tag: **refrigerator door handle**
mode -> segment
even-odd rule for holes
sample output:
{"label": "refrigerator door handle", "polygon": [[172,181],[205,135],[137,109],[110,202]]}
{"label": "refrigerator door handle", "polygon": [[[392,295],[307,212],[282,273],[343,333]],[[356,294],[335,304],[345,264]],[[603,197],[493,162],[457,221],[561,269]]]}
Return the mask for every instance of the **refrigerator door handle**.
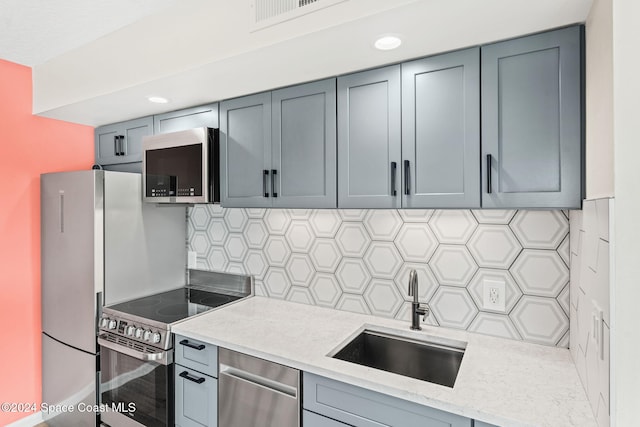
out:
{"label": "refrigerator door handle", "polygon": [[59,194],[59,207],[60,227],[60,232],[64,234],[64,191],[60,191]]}
{"label": "refrigerator door handle", "polygon": [[155,353],[147,353],[139,351],[110,342],[100,336],[97,340],[99,345],[111,350],[134,358],[143,361],[156,362],[163,365],[168,365],[173,363],[172,353],[169,351],[163,351]]}

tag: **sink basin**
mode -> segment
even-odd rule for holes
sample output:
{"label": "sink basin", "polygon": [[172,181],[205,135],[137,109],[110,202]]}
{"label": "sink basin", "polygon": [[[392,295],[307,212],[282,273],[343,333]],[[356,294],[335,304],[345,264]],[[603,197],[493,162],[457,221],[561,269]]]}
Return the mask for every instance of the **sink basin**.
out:
{"label": "sink basin", "polygon": [[453,388],[464,353],[463,346],[457,347],[421,341],[370,330],[365,330],[339,350],[333,357],[342,360],[438,384]]}

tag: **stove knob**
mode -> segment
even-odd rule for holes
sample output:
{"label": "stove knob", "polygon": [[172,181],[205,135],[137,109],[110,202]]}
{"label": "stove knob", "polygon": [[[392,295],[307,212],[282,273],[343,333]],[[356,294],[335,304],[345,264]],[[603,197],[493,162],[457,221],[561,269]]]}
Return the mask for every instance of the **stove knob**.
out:
{"label": "stove knob", "polygon": [[135,331],[135,337],[139,339],[142,339],[144,330],[141,328],[137,328]]}
{"label": "stove knob", "polygon": [[110,330],[116,329],[117,324],[116,320],[111,319],[108,323],[108,329],[112,329]]}
{"label": "stove knob", "polygon": [[145,330],[144,333],[143,338],[145,341],[149,341],[151,337],[152,333],[150,330]]}
{"label": "stove knob", "polygon": [[105,328],[107,328],[109,321],[110,320],[106,317],[101,318],[100,327]]}
{"label": "stove knob", "polygon": [[135,326],[131,325],[129,326],[128,326],[126,330],[126,334],[129,336],[133,336],[135,332],[136,329]]}
{"label": "stove knob", "polygon": [[152,342],[155,343],[160,343],[161,339],[161,334],[158,332],[154,332],[152,336]]}

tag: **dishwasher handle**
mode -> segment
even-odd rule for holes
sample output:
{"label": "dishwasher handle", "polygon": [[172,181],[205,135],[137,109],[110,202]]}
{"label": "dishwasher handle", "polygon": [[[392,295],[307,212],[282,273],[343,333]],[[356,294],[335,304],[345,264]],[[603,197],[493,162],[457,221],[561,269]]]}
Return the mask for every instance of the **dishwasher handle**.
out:
{"label": "dishwasher handle", "polygon": [[298,399],[298,388],[272,379],[239,369],[226,365],[220,363],[219,372],[219,376],[227,376],[260,387],[285,395],[294,399]]}

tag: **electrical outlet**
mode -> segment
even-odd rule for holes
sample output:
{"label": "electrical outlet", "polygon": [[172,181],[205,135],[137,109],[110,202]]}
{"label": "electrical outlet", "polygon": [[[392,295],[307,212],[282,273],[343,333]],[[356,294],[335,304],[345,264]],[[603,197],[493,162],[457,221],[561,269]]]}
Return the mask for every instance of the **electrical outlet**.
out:
{"label": "electrical outlet", "polygon": [[486,309],[495,311],[506,312],[505,289],[505,281],[486,279],[483,282],[483,307]]}
{"label": "electrical outlet", "polygon": [[193,251],[188,251],[187,268],[192,269],[196,269],[197,267],[197,252]]}

